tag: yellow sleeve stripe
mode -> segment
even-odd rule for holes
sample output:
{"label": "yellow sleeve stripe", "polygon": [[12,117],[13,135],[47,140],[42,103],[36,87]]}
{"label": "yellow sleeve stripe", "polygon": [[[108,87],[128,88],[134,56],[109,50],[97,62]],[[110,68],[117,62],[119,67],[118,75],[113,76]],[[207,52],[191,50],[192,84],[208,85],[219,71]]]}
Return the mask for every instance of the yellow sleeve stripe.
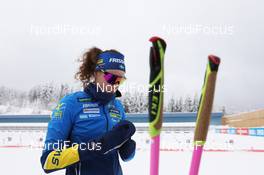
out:
{"label": "yellow sleeve stripe", "polygon": [[45,170],[49,170],[62,169],[68,166],[78,162],[80,160],[78,150],[78,146],[80,145],[76,145],[73,147],[61,150],[56,150],[51,152],[48,156],[44,165],[44,168]]}

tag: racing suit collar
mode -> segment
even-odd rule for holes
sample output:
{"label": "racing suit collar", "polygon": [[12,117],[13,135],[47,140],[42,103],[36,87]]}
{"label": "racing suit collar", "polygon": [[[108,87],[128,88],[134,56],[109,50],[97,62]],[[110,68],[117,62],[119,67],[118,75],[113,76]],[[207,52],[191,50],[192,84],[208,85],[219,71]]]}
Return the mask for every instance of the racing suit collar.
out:
{"label": "racing suit collar", "polygon": [[89,83],[87,87],[84,88],[84,92],[85,92],[90,95],[91,95],[92,99],[93,99],[99,102],[99,104],[105,105],[106,104],[115,99],[115,97],[121,97],[121,92],[117,90],[115,93],[109,93],[101,91],[100,87],[97,91],[96,85],[93,83]]}

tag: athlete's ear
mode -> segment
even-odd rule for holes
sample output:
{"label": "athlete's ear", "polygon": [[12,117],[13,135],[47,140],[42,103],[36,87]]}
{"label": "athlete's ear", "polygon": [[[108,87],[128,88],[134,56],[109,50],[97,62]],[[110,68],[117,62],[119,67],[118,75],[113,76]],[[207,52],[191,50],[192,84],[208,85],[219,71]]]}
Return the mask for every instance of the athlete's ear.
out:
{"label": "athlete's ear", "polygon": [[96,76],[97,76],[102,72],[100,71],[95,71],[93,75]]}

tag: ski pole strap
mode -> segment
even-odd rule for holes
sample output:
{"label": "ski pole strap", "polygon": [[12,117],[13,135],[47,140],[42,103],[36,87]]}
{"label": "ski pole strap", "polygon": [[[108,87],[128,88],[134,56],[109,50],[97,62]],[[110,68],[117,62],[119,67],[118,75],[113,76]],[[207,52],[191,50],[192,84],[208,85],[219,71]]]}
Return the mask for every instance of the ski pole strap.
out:
{"label": "ski pole strap", "polygon": [[164,57],[166,46],[166,44],[164,40],[158,37],[153,37],[149,40],[152,42],[152,46],[150,49],[150,71],[149,92],[149,108],[148,106],[149,114],[149,132],[151,137],[154,137],[160,134],[161,126],[162,128],[163,108],[163,94],[164,86],[163,88],[164,82]]}

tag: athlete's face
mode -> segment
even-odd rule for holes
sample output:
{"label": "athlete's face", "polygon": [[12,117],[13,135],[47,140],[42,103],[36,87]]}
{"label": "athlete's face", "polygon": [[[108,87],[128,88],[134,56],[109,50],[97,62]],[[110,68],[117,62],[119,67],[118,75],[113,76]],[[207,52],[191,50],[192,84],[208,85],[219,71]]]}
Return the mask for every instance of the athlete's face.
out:
{"label": "athlete's face", "polygon": [[[114,84],[114,85],[107,82],[104,76],[105,76],[105,73],[101,71],[97,71],[95,74],[95,82],[97,86],[101,86],[99,87],[104,90],[106,92],[112,93],[116,92],[117,88],[118,90],[119,84]],[[108,69],[110,70],[106,70],[105,72],[109,72],[108,73],[122,77],[126,76],[125,75],[125,72],[120,70]]]}

